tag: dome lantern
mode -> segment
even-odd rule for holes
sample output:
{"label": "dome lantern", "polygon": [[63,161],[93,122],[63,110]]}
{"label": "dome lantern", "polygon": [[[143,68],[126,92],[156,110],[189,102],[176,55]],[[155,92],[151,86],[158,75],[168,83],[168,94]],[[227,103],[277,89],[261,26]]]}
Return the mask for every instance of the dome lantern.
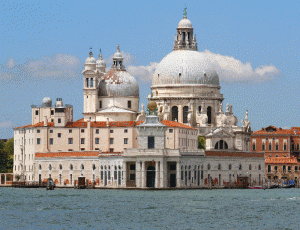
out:
{"label": "dome lantern", "polygon": [[98,60],[96,62],[96,68],[102,70],[100,71],[105,72],[106,64],[102,57],[101,49],[100,48],[100,53],[98,57]]}
{"label": "dome lantern", "polygon": [[123,59],[122,55],[120,51],[120,47],[118,43],[117,47],[117,51],[114,55],[113,58],[113,64],[111,68],[114,69],[116,69],[125,70],[125,66],[123,66],[123,61],[124,57]]}
{"label": "dome lantern", "polygon": [[[93,54],[91,50],[89,53],[89,57],[86,59],[85,64],[85,69],[88,70],[95,70],[96,68],[96,60],[93,56]],[[90,49],[92,49],[91,47]]]}

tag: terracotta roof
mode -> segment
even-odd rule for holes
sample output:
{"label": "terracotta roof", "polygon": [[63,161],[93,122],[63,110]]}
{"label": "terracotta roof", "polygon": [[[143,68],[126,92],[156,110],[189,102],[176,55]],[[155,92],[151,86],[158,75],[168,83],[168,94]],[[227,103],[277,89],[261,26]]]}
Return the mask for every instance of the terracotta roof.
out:
{"label": "terracotta roof", "polygon": [[207,156],[211,156],[228,157],[264,157],[264,153],[262,152],[249,152],[231,151],[205,151],[205,155]]}
{"label": "terracotta roof", "polygon": [[184,128],[188,129],[192,129],[196,130],[197,129],[192,127],[178,122],[166,120],[163,120],[162,123],[167,126],[170,127]]}
{"label": "terracotta roof", "polygon": [[[27,128],[40,127],[44,127],[44,122],[41,122],[37,123],[33,125],[32,124],[19,127],[15,127],[14,129],[22,129]],[[54,122],[48,122],[47,125],[48,123],[47,127],[54,127]]]}
{"label": "terracotta roof", "polygon": [[[291,129],[287,129],[277,128],[274,126],[269,126],[265,128],[263,128],[260,130],[256,131],[252,133],[252,137],[254,135],[269,135],[280,134],[284,134],[288,135],[290,134],[294,134],[294,133]],[[270,132],[266,131],[269,129],[273,129],[275,131]],[[300,131],[300,127],[299,130]],[[300,134],[300,132],[298,133]]]}
{"label": "terracotta roof", "polygon": [[[138,122],[132,121],[113,121],[109,122],[109,127],[134,127],[140,124],[144,122],[142,121],[136,121]],[[87,123],[83,118],[73,122],[68,122],[65,127],[66,128],[85,128],[87,127]],[[168,127],[173,127],[191,129],[197,130],[196,129],[187,125],[178,122],[165,120],[161,122]],[[91,122],[91,127],[97,128],[106,127],[107,127],[107,122],[103,121],[104,122]],[[44,127],[44,122],[41,122],[34,125],[25,125],[27,126],[16,127],[15,129],[27,128],[36,127]],[[48,127],[54,127],[54,123],[52,122],[48,122]]]}
{"label": "terracotta roof", "polygon": [[265,160],[265,164],[273,164],[277,163],[278,164],[297,164],[297,158],[293,157],[267,157]]}
{"label": "terracotta roof", "polygon": [[37,158],[44,157],[77,157],[90,157],[97,156],[99,155],[99,151],[81,151],[77,152],[55,152],[39,153],[35,153],[35,157]]}

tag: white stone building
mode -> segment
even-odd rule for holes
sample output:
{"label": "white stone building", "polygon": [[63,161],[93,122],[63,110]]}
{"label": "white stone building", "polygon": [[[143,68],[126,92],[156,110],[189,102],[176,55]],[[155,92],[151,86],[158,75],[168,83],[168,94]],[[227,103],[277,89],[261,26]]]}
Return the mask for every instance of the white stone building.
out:
{"label": "white stone building", "polygon": [[[139,87],[135,78],[126,71],[119,45],[113,57],[113,65],[106,73],[106,65],[100,52],[97,62],[90,51],[83,73],[84,109],[82,119],[73,122],[73,106],[64,104],[60,97],[52,108],[51,98],[44,98],[41,106],[32,106],[32,124],[14,129],[15,146],[14,161],[14,175],[21,175],[24,181],[43,181],[50,177],[54,179],[57,186],[73,186],[79,176],[83,176],[98,187],[132,187],[143,188],[150,187],[161,188],[208,187],[211,180],[215,186],[221,187],[237,181],[237,176],[246,175],[252,183],[260,183],[264,174],[264,153],[251,153],[249,145],[251,130],[247,113],[241,128],[237,125],[238,121],[232,112],[232,106],[227,105],[225,114],[222,107],[223,96],[220,92],[219,78],[210,63],[206,62],[205,55],[198,51],[196,39],[191,23],[185,15],[178,25],[173,51],[162,60],[155,71],[151,88],[153,95],[150,99],[149,108],[153,112],[157,106],[157,115],[146,116],[144,105],[139,113]],[[206,138],[206,150],[198,149],[198,135]]]}

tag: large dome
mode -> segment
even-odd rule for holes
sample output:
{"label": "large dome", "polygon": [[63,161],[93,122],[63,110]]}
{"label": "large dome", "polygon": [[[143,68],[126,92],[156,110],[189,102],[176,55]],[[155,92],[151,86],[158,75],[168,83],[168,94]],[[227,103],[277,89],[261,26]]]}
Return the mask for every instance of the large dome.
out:
{"label": "large dome", "polygon": [[159,63],[154,74],[153,79],[152,85],[177,84],[194,84],[219,85],[219,78],[216,72],[212,69],[212,64],[203,52],[194,51],[190,50],[178,50],[170,53]]}
{"label": "large dome", "polygon": [[99,96],[116,96],[120,97],[133,96],[139,97],[139,88],[137,80],[130,74],[126,71],[112,69],[106,73],[103,78],[100,82],[99,87]]}

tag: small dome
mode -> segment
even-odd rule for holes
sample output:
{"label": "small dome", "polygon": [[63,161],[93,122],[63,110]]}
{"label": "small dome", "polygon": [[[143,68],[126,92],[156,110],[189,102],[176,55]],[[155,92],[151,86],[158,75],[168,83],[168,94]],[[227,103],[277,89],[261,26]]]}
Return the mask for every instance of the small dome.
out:
{"label": "small dome", "polygon": [[50,97],[45,97],[42,101],[42,107],[52,107],[52,101]]}
{"label": "small dome", "polygon": [[102,58],[102,54],[99,54],[98,60],[96,62],[96,67],[106,67],[106,63],[105,62]]}
{"label": "small dome", "polygon": [[178,27],[179,28],[192,28],[192,24],[190,20],[189,20],[185,17],[179,22]]}
{"label": "small dome", "polygon": [[117,58],[118,59],[122,58],[122,54],[120,52],[120,48],[119,43],[117,47],[117,52],[115,53],[113,58]]}
{"label": "small dome", "polygon": [[85,64],[96,64],[96,60],[93,56],[93,54],[91,51],[89,54],[89,57],[86,59]]}
{"label": "small dome", "polygon": [[103,80],[100,82],[99,87],[99,96],[116,96],[120,97],[133,96],[139,96],[139,88],[137,80],[130,74],[126,71],[112,69],[109,71],[103,76]]}

